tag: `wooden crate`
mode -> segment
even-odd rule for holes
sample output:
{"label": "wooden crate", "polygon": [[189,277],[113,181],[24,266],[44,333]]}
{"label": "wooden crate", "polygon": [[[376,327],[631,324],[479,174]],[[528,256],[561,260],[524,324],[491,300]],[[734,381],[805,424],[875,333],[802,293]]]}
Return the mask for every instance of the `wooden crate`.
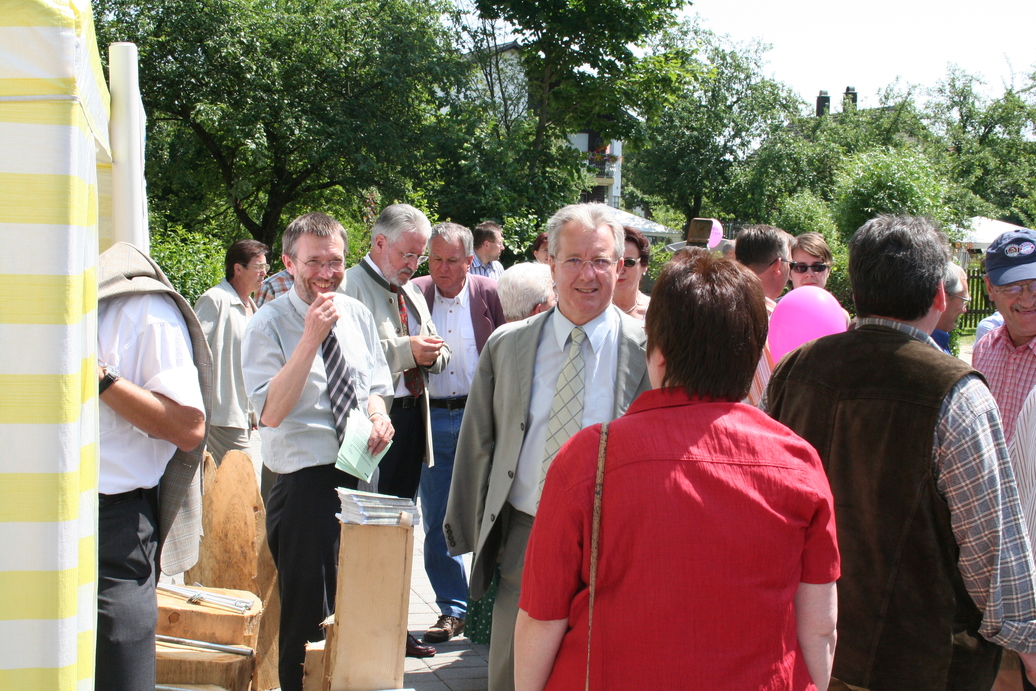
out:
{"label": "wooden crate", "polygon": [[348,525],[342,524],[336,599],[336,622],[353,620],[349,613],[360,615],[364,623],[363,628],[335,625],[329,633],[325,654],[330,672],[329,681],[330,691],[367,691],[401,688],[403,683],[406,638],[407,632],[414,532],[413,527]]}

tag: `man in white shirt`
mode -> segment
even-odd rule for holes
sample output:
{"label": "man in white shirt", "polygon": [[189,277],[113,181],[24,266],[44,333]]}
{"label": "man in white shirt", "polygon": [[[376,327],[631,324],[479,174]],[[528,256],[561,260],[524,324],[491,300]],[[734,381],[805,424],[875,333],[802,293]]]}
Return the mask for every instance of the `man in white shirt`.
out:
{"label": "man in white shirt", "polygon": [[322,213],[309,213],[290,222],[282,238],[283,260],[294,278],[292,290],[263,306],[248,324],[243,344],[244,379],[249,399],[263,426],[264,462],[276,475],[267,506],[267,537],[278,572],[281,609],[279,640],[279,681],[283,691],[301,691],[306,642],[323,639],[320,623],[334,611],[337,577],[340,503],[336,487],[357,488],[358,479],[334,467],[344,433],[344,421],[350,412],[367,415],[373,426],[367,446],[372,453],[380,452],[394,435],[384,400],[392,395],[391,380],[372,315],[364,305],[336,292],[343,279],[345,254],[348,243],[344,228],[334,219]]}
{"label": "man in white shirt", "polygon": [[242,374],[241,345],[247,323],[258,308],[252,297],[266,275],[269,247],[262,242],[247,239],[237,241],[228,248],[225,258],[225,278],[218,284],[200,296],[194,308],[200,322],[213,358],[215,387],[212,412],[206,444],[208,450],[218,465],[229,450],[248,452],[251,433],[255,426],[254,414],[248,402]]}
{"label": "man in white shirt", "polygon": [[479,355],[490,334],[505,321],[494,280],[468,273],[474,256],[471,230],[454,223],[442,223],[433,227],[429,247],[429,276],[414,279],[413,283],[425,295],[436,329],[451,350],[451,361],[441,373],[429,375],[428,385],[435,463],[422,471],[419,490],[426,534],[424,546],[425,568],[434,591],[441,614],[435,625],[426,632],[424,640],[431,643],[444,642],[463,632],[467,608],[468,585],[462,557],[449,555],[442,528],[450,487],[457,441],[467,399]]}
{"label": "man in white shirt", "polygon": [[650,388],[645,359],[645,337],[641,323],[622,314],[611,302],[623,251],[624,231],[606,205],[577,204],[562,208],[548,222],[550,264],[557,284],[558,306],[532,318],[500,327],[488,340],[472,382],[458,444],[451,489],[443,528],[451,555],[474,551],[470,588],[472,597],[480,598],[489,586],[499,563],[501,575],[493,619],[489,680],[489,691],[501,691],[514,688],[513,638],[525,550],[537,506],[543,477],[560,444],[580,428],[620,416],[639,393]]}
{"label": "man in white shirt", "polygon": [[200,530],[200,496],[197,471],[200,463],[211,374],[208,349],[191,307],[175,292],[157,265],[137,249],[121,242],[99,256],[98,339],[99,416],[98,609],[95,681],[97,688],[118,691],[151,691],[155,686],[155,633],[158,615],[155,590],[158,564],[171,576],[196,563]]}

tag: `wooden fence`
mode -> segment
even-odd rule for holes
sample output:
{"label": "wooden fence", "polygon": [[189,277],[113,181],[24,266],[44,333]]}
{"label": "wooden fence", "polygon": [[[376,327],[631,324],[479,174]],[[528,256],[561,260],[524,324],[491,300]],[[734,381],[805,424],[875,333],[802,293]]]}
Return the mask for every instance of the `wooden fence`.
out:
{"label": "wooden fence", "polygon": [[968,312],[961,317],[958,322],[960,327],[974,329],[981,320],[993,314],[996,308],[988,298],[983,280],[984,272],[981,268],[974,268],[967,271],[969,292],[972,299],[968,307]]}

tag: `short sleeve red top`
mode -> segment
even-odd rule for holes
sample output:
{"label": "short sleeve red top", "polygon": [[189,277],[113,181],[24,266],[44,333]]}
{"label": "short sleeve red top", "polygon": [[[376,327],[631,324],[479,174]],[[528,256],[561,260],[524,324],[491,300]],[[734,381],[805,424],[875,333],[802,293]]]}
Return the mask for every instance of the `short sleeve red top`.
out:
{"label": "short sleeve red top", "polygon": [[[814,688],[797,642],[793,602],[799,583],[830,583],[840,576],[831,491],[818,456],[809,444],[759,410],[740,403],[691,400],[681,388],[646,391],[609,430],[594,618],[592,688],[806,690]],[[547,689],[581,689],[585,679],[589,558],[593,490],[601,425],[580,431],[562,448],[550,469],[526,553],[520,607],[537,620],[570,620]]]}

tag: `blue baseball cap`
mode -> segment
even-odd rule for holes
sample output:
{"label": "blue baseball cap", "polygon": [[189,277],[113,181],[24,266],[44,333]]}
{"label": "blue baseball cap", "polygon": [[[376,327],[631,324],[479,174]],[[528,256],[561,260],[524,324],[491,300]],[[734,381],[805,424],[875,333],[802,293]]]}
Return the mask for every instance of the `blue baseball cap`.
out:
{"label": "blue baseball cap", "polygon": [[1036,279],[1036,231],[1025,228],[1020,228],[1000,234],[986,250],[985,264],[987,276],[992,284],[999,286],[1023,280]]}

